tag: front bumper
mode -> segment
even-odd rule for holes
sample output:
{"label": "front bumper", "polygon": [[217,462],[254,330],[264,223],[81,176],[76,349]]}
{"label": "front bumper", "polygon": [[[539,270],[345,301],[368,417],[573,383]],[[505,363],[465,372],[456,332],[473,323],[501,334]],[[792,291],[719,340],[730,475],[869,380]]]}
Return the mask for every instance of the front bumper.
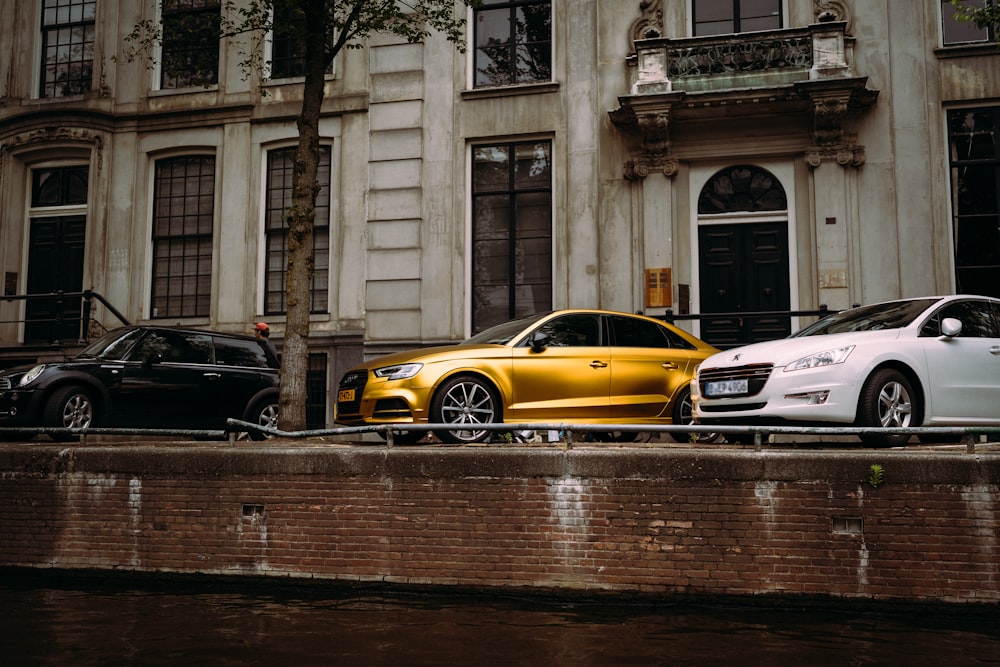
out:
{"label": "front bumper", "polygon": [[40,425],[40,394],[34,390],[14,389],[5,389],[0,392],[0,427],[8,427],[30,425]]}
{"label": "front bumper", "polygon": [[693,420],[700,424],[852,424],[855,420],[860,390],[859,384],[842,378],[826,369],[813,369],[787,372],[776,368],[758,392],[754,395],[724,398],[707,398],[702,395],[697,381],[692,383]]}

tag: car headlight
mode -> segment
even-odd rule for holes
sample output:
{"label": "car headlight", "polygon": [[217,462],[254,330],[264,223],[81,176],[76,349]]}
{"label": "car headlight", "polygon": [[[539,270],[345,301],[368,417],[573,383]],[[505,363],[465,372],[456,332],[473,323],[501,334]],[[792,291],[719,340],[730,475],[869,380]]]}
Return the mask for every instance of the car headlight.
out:
{"label": "car headlight", "polygon": [[816,353],[799,359],[783,367],[785,371],[792,371],[820,367],[842,363],[846,360],[856,346],[852,345]]}
{"label": "car headlight", "polygon": [[25,373],[18,382],[19,386],[23,387],[29,384],[39,377],[45,368],[44,364],[40,365],[37,365]]}
{"label": "car headlight", "polygon": [[411,378],[419,372],[423,365],[422,363],[409,363],[385,367],[374,370],[374,375],[377,377],[392,380]]}

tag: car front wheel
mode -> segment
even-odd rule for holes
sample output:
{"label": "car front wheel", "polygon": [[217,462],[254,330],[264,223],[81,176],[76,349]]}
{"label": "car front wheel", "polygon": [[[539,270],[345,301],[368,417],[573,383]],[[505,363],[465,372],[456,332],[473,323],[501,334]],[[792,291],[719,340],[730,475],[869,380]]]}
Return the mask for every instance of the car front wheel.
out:
{"label": "car front wheel", "polygon": [[431,411],[431,421],[470,427],[458,430],[436,431],[437,437],[445,443],[462,443],[483,442],[489,438],[490,430],[478,430],[473,427],[482,424],[498,423],[502,421],[500,401],[496,390],[483,380],[470,376],[460,376],[445,382],[436,393],[432,402]]}
{"label": "car front wheel", "polygon": [[[866,382],[861,393],[856,424],[862,427],[906,428],[913,426],[915,417],[920,413],[919,406],[909,380],[901,373],[893,369],[881,369],[872,374]],[[906,434],[890,434],[871,433],[858,436],[865,444],[894,446],[906,444],[911,437]]]}
{"label": "car front wheel", "polygon": [[[43,416],[44,425],[48,427],[63,428],[76,428],[83,429],[95,425],[95,407],[91,392],[79,386],[68,386],[56,390],[45,404]],[[75,435],[67,433],[60,433],[49,436],[55,441],[69,441],[77,439]]]}

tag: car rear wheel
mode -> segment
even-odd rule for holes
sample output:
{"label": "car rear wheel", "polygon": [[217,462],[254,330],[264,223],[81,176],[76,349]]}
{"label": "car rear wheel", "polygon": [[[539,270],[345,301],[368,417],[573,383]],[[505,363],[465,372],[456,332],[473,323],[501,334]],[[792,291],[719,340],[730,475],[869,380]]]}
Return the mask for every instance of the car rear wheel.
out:
{"label": "car rear wheel", "polygon": [[[673,411],[672,422],[676,425],[688,425],[693,423],[693,408],[689,388],[684,388],[677,400]],[[680,432],[670,432],[670,437],[677,443],[708,443],[715,442],[719,437],[719,433],[705,432],[684,433]]]}
{"label": "car rear wheel", "polygon": [[445,382],[437,391],[431,404],[431,418],[433,422],[452,424],[471,427],[466,429],[435,431],[436,436],[445,443],[469,443],[486,441],[490,436],[490,430],[475,430],[475,426],[483,424],[498,423],[502,421],[500,402],[498,394],[494,388],[484,380],[471,376],[459,376]]}
{"label": "car rear wheel", "polygon": [[[920,415],[919,406],[909,380],[901,373],[893,369],[881,369],[870,375],[863,388],[860,397],[856,425],[865,427],[906,428],[911,426],[916,415]],[[906,444],[911,438],[906,434],[888,434],[872,433],[859,436],[865,444],[893,446]]]}
{"label": "car rear wheel", "polygon": [[[76,386],[67,386],[56,390],[49,398],[44,408],[43,415],[44,426],[59,428],[78,428],[83,429],[95,425],[95,406],[91,393],[82,387]],[[73,441],[78,437],[68,433],[50,434],[54,441]]]}
{"label": "car rear wheel", "polygon": [[[257,403],[251,411],[249,421],[263,427],[276,429],[278,425],[278,404],[277,399],[268,399]],[[270,435],[257,431],[250,431],[248,434],[251,440],[260,441],[270,438]]]}

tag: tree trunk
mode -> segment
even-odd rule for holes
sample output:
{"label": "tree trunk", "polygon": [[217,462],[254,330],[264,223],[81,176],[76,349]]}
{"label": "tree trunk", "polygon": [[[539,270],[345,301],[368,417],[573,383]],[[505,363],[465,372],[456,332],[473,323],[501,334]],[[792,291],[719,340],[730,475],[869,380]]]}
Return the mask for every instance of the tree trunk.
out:
{"label": "tree trunk", "polygon": [[304,0],[306,15],[306,69],[301,113],[297,120],[299,141],[294,160],[292,206],[288,214],[286,303],[287,307],[279,402],[279,427],[287,432],[306,429],[307,377],[313,265],[313,233],[316,197],[318,192],[317,173],[319,157],[319,135],[318,126],[324,94],[326,59],[324,35],[326,28],[325,0]]}

